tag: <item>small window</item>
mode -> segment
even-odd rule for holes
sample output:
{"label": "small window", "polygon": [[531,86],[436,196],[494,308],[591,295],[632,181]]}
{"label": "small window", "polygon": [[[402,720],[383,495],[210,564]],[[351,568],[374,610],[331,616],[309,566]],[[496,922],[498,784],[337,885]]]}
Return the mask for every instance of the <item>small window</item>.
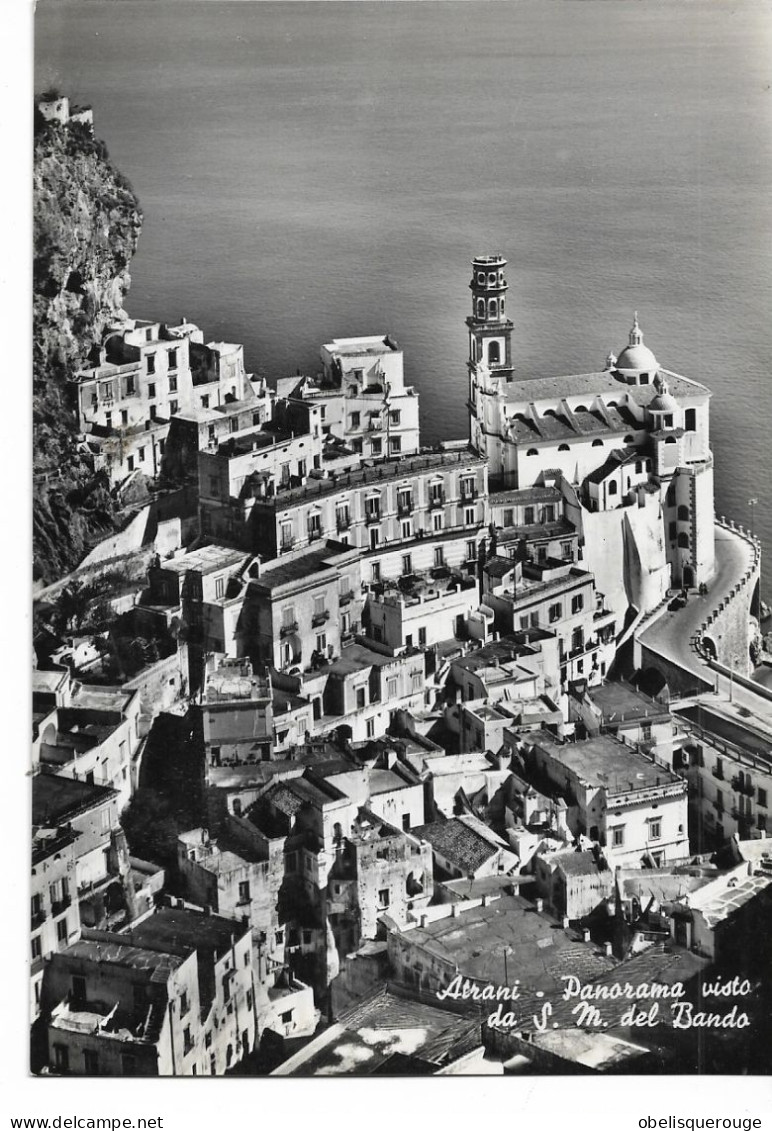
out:
{"label": "small window", "polygon": [[592,447],[602,447],[604,442],[600,439],[598,438],[592,441]]}
{"label": "small window", "polygon": [[388,908],[390,904],[390,895],[388,887],[387,889],[382,889],[378,891],[378,907],[382,910]]}
{"label": "small window", "polygon": [[178,402],[175,400],[170,400],[169,405],[170,415],[175,415],[178,411]]}
{"label": "small window", "polygon": [[660,840],[662,832],[661,827],[662,823],[660,818],[649,820],[649,825],[648,836],[649,840]]}
{"label": "small window", "polygon": [[177,369],[177,348],[168,351],[168,365],[170,369]]}
{"label": "small window", "polygon": [[155,355],[149,353],[146,358],[147,368],[147,373],[151,375],[155,374],[156,370],[156,362]]}
{"label": "small window", "polygon": [[177,376],[170,376],[169,380],[169,384],[170,392],[177,392]]}
{"label": "small window", "polygon": [[624,826],[616,826],[611,829],[612,837],[612,847],[620,847],[624,845]]}
{"label": "small window", "polygon": [[527,456],[534,456],[538,455],[538,450],[535,448],[530,448],[526,453]]}

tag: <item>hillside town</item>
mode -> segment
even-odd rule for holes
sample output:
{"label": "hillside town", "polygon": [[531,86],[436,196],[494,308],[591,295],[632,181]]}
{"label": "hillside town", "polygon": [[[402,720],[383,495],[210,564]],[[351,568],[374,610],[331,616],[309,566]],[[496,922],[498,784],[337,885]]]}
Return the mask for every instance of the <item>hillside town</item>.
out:
{"label": "hillside town", "polygon": [[[422,445],[417,391],[398,340],[386,331],[321,343],[316,373],[257,374],[238,343],[214,340],[188,319],[116,319],[72,378],[80,455],[122,507],[122,526],[94,544],[75,570],[35,593],[30,981],[32,1071],[57,1075],[405,1075],[728,1072],[763,1055],[770,1014],[767,941],[772,924],[772,692],[750,679],[762,639],[759,539],[714,513],[709,389],[659,364],[634,314],[614,353],[601,342],[597,372],[530,378],[518,371],[504,256],[484,253],[472,259],[466,368],[459,358],[458,396],[468,399],[469,436]],[[44,111],[69,128],[62,98]]]}

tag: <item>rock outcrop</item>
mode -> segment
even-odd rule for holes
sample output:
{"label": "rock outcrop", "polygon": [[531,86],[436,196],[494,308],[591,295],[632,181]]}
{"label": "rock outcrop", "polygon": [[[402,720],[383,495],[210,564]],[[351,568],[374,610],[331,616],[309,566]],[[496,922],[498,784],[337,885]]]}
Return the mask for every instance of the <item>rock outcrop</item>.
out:
{"label": "rock outcrop", "polygon": [[121,304],[130,285],[129,266],[136,247],[142,220],[139,202],[127,179],[110,163],[106,148],[87,124],[50,122],[37,115],[34,154],[33,379],[33,549],[35,578],[49,582],[72,568],[96,540],[115,528],[117,509],[104,480],[94,474],[77,433],[76,399],[69,379],[99,341],[105,329],[125,317]]}

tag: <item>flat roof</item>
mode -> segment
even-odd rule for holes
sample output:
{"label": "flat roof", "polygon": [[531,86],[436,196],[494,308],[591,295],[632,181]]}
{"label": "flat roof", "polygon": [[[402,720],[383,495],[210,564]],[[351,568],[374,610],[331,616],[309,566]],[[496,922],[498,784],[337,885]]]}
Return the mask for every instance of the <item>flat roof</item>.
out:
{"label": "flat roof", "polygon": [[298,502],[313,501],[314,498],[336,493],[342,493],[352,488],[372,486],[389,483],[421,473],[428,473],[461,466],[465,464],[483,466],[487,461],[468,446],[465,451],[448,451],[432,452],[409,457],[383,459],[371,466],[348,469],[321,479],[310,477],[305,485],[292,488],[278,488],[276,494],[268,498],[255,501],[279,510]]}
{"label": "flat roof", "polygon": [[462,976],[497,985],[511,984],[518,979],[524,991],[563,992],[562,975],[576,974],[583,982],[592,981],[616,965],[615,960],[597,953],[594,947],[577,941],[570,930],[564,930],[550,917],[536,911],[532,904],[519,896],[504,895],[488,904],[466,909],[462,902],[458,917],[448,917],[428,922],[426,927],[417,927],[400,932],[405,940],[455,965]]}
{"label": "flat roof", "polygon": [[772,737],[765,735],[755,727],[750,726],[739,720],[717,712],[702,704],[697,703],[686,707],[677,708],[673,713],[680,718],[695,725],[716,738],[725,740],[741,750],[761,758],[768,763],[772,762]]}
{"label": "flat roof", "polygon": [[52,774],[41,773],[34,775],[32,782],[32,823],[36,826],[51,826],[65,823],[69,818],[92,807],[96,806],[117,796],[117,792],[114,788],[90,783]]}
{"label": "flat roof", "polygon": [[184,956],[195,950],[213,950],[218,956],[230,948],[234,939],[239,939],[251,929],[238,921],[187,909],[162,908],[152,915],[129,928],[132,942],[139,946],[146,944],[163,948],[167,953]]}
{"label": "flat roof", "polygon": [[599,735],[585,740],[560,744],[541,736],[535,737],[533,744],[576,773],[579,778],[595,786],[603,786],[612,794],[648,788],[659,785],[663,786],[681,782],[686,790],[686,782],[666,767],[659,764],[610,735]]}
{"label": "flat roof", "polygon": [[287,560],[279,558],[261,567],[259,576],[253,580],[253,584],[270,590],[295,581],[306,579],[310,580],[326,570],[330,571],[334,569],[333,564],[328,564],[329,560],[351,548],[340,543],[324,541],[320,546],[314,546],[300,556]]}
{"label": "flat roof", "polygon": [[375,356],[400,351],[397,343],[386,335],[374,335],[370,336],[339,339],[335,339],[321,347],[331,354],[340,355],[347,357],[371,355]]}
{"label": "flat roof", "polygon": [[214,543],[196,549],[178,557],[162,561],[160,568],[182,574],[190,570],[196,570],[206,573],[231,566],[235,566],[248,559],[250,554],[242,550],[238,550],[222,545]]}
{"label": "flat roof", "polygon": [[97,964],[103,969],[105,965],[121,966],[144,972],[147,976],[148,981],[165,983],[186,957],[175,953],[142,948],[141,944],[135,944],[136,928],[130,940],[124,940],[115,934],[108,938],[92,939],[81,939],[71,945],[63,952],[65,956],[84,960]]}
{"label": "flat roof", "polygon": [[521,489],[494,491],[489,493],[489,501],[491,506],[502,505],[511,505],[515,506],[532,504],[542,502],[557,502],[562,498],[561,493],[557,488],[549,486],[537,486]]}
{"label": "flat roof", "polygon": [[605,722],[608,723],[670,716],[669,708],[625,683],[618,681],[610,681],[600,686],[588,689],[587,693],[592,702],[601,710]]}

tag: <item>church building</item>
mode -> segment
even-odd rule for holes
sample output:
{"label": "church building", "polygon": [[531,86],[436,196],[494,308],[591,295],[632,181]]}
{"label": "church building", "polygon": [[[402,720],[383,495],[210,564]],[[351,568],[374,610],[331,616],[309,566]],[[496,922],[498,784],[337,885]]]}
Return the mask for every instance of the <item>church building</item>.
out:
{"label": "church building", "polygon": [[711,580],[714,570],[713,462],[709,441],[709,390],[698,382],[664,369],[645,343],[636,313],[626,347],[616,357],[610,353],[602,370],[574,375],[516,379],[512,355],[512,323],[506,311],[506,259],[496,254],[473,259],[471,315],[466,320],[469,336],[468,380],[471,445],[488,460],[491,510],[495,520],[498,496],[557,482],[581,526],[580,553],[616,611],[642,612],[655,606],[673,584],[692,587]]}

